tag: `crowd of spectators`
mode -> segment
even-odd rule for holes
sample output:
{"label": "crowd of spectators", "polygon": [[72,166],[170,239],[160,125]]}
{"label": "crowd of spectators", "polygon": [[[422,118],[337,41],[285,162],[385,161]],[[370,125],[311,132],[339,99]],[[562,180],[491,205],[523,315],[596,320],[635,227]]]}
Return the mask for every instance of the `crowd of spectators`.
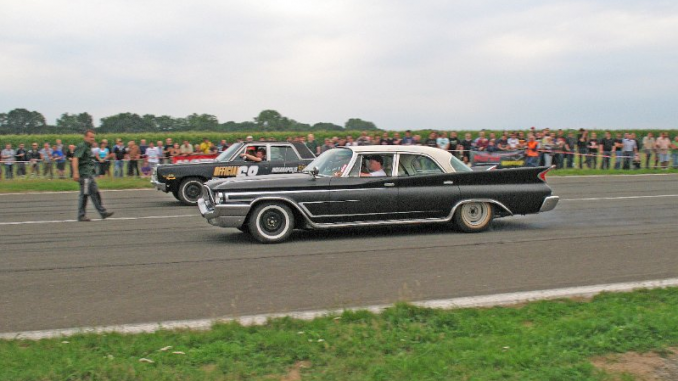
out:
{"label": "crowd of spectators", "polygon": [[[527,131],[505,131],[500,135],[482,130],[474,138],[470,132],[461,136],[455,131],[432,132],[425,138],[408,130],[403,132],[380,132],[371,135],[365,130],[358,137],[351,136],[326,138],[321,143],[312,135],[288,137],[288,141],[303,142],[316,155],[335,147],[357,145],[421,145],[440,148],[451,152],[470,166],[474,154],[518,152],[525,156],[525,166],[554,165],[558,168],[598,168],[603,169],[678,168],[678,135],[671,140],[667,131],[655,136],[651,131],[641,138],[632,133],[605,131],[602,137],[585,129],[552,131],[548,128],[539,130],[534,127]],[[154,142],[141,139],[138,144],[133,140],[126,142],[119,138],[111,146],[105,138],[92,146],[92,152],[97,161],[97,173],[103,177],[149,176],[155,166],[164,163],[172,163],[176,157],[186,157],[198,154],[215,155],[227,148],[229,143],[222,139],[217,145],[205,137],[199,144],[185,140],[181,143],[167,139]],[[74,145],[64,146],[59,138],[54,143],[46,142],[41,146],[35,141],[27,148],[23,142],[16,148],[7,143],[1,154],[0,178],[11,179],[15,177],[42,177],[52,179],[56,176],[62,179],[72,175],[70,163],[75,149]],[[255,140],[251,135],[236,142]],[[261,137],[259,141],[274,140]]]}

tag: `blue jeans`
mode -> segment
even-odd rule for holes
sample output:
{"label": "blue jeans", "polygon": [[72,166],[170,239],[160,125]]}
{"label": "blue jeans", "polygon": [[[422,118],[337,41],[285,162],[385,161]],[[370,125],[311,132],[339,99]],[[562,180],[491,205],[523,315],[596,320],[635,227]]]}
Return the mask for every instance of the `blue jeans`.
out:
{"label": "blue jeans", "polygon": [[124,161],[122,160],[116,160],[115,163],[114,172],[114,176],[117,177],[123,177],[123,171]]}
{"label": "blue jeans", "polygon": [[527,156],[526,159],[526,166],[530,167],[534,167],[538,166],[539,158],[538,156]]}
{"label": "blue jeans", "polygon": [[672,155],[672,165],[674,169],[678,169],[678,152],[673,152]]}
{"label": "blue jeans", "polygon": [[610,169],[610,158],[611,152],[609,151],[603,151],[602,163],[601,164],[601,169]]}

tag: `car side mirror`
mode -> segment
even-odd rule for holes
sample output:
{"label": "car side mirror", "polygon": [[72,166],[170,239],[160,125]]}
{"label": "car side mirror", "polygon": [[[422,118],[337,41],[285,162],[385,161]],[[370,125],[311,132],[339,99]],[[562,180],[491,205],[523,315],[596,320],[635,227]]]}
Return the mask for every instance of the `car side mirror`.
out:
{"label": "car side mirror", "polygon": [[318,167],[314,167],[310,170],[309,174],[310,173],[314,178],[318,176],[319,172],[319,171]]}

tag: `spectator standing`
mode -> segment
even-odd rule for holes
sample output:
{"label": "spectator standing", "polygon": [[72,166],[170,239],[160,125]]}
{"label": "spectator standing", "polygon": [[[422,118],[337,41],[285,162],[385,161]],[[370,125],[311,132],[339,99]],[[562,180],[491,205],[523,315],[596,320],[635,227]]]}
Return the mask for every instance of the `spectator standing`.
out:
{"label": "spectator standing", "polygon": [[59,179],[65,179],[65,167],[66,161],[65,156],[61,148],[59,150],[59,146],[55,144],[52,148],[53,153],[52,154],[52,159],[56,166],[57,174]]}
{"label": "spectator standing", "polygon": [[141,138],[139,146],[142,160],[144,157],[145,159],[146,152],[146,148],[147,150],[148,146],[146,139],[142,139]]}
{"label": "spectator standing", "polygon": [[177,157],[181,156],[181,152],[179,143],[174,143],[173,147],[170,150],[170,161],[166,164],[170,164],[174,162],[174,158]]}
{"label": "spectator standing", "polygon": [[1,150],[0,156],[4,164],[5,170],[5,179],[13,179],[13,175],[14,171],[13,168],[16,160],[15,156],[17,152],[13,149],[11,144],[6,144],[5,149]]}
{"label": "spectator standing", "polygon": [[218,145],[218,151],[221,152],[225,151],[228,147],[227,141],[223,139],[222,139]]}
{"label": "spectator standing", "polygon": [[44,143],[43,149],[39,151],[43,165],[43,176],[46,178],[49,173],[49,180],[53,179],[54,173],[53,175],[52,157],[53,151],[48,143]]}
{"label": "spectator standing", "polygon": [[622,135],[621,133],[617,133],[615,138],[614,141],[615,163],[614,168],[616,169],[620,169],[622,165],[622,156],[623,142]]}
{"label": "spectator standing", "polygon": [[457,150],[457,146],[460,144],[461,140],[460,140],[456,131],[452,131],[450,134],[449,139],[449,149],[452,150]]}
{"label": "spectator standing", "polygon": [[194,150],[192,145],[187,141],[189,140],[184,140],[183,143],[180,148],[180,152],[181,156],[188,156],[192,154],[193,154]]}
{"label": "spectator standing", "polygon": [[473,142],[471,133],[466,133],[464,139],[459,143],[462,145],[463,149],[463,156],[462,161],[465,157],[465,160],[466,164],[471,162],[470,158],[470,154],[473,147]]}
{"label": "spectator standing", "polygon": [[429,147],[433,147],[433,148],[437,147],[437,136],[436,132],[431,132],[429,135],[428,139],[426,140],[424,144]]}
{"label": "spectator standing", "polygon": [[623,167],[625,169],[631,169],[632,162],[635,155],[638,151],[636,140],[632,139],[630,133],[625,133],[622,142],[622,154],[624,158]]}
{"label": "spectator standing", "polygon": [[317,156],[320,155],[320,147],[318,147],[318,142],[315,141],[315,135],[311,134],[307,134],[309,135],[306,138],[306,147],[313,152],[313,154]]}
{"label": "spectator standing", "polygon": [[437,147],[444,150],[449,150],[450,146],[450,141],[448,137],[447,136],[447,132],[442,131],[444,132],[439,132],[436,142]]}
{"label": "spectator standing", "polygon": [[161,155],[160,150],[162,148],[156,147],[155,147],[152,141],[146,151],[146,156],[148,164],[152,171],[159,163]]}
{"label": "spectator standing", "polygon": [[598,165],[599,142],[598,141],[596,132],[592,132],[588,141],[587,148],[588,152],[587,161],[587,167],[590,168],[596,169]]}
{"label": "spectator standing", "polygon": [[401,145],[402,141],[402,139],[399,132],[395,132],[394,135],[393,141],[393,145]]}
{"label": "spectator standing", "polygon": [[202,144],[201,142],[199,147],[202,154],[207,154],[211,151],[209,151],[210,145],[211,143],[207,137],[205,137],[204,136]]}
{"label": "spectator standing", "polygon": [[656,154],[656,142],[654,136],[652,132],[648,132],[648,133],[644,138],[643,136],[642,145],[643,152],[645,155],[645,169],[649,169],[650,164],[653,154]]}
{"label": "spectator standing", "polygon": [[88,130],[84,136],[84,140],[75,150],[73,157],[73,180],[78,182],[80,186],[78,205],[78,221],[83,222],[87,222],[91,220],[86,216],[86,206],[88,197],[91,198],[93,204],[104,220],[114,214],[108,211],[103,206],[97,184],[95,178],[95,168],[91,148],[95,138],[95,134],[93,130]]}
{"label": "spectator standing", "polygon": [[351,135],[348,135],[346,138],[346,142],[345,146],[356,146],[358,145],[357,142],[356,143]]}
{"label": "spectator standing", "polygon": [[520,143],[515,132],[512,132],[507,140],[507,143],[510,150],[515,150],[519,149],[519,145]]}
{"label": "spectator standing", "polygon": [[600,148],[602,151],[602,160],[601,169],[607,169],[607,170],[611,169],[610,162],[610,158],[612,154],[614,147],[614,140],[612,139],[610,131],[606,131],[605,136],[601,139],[600,144]]}
{"label": "spectator standing", "polygon": [[379,141],[379,144],[382,145],[392,145],[393,143],[393,139],[390,138],[387,132],[384,132],[382,136]]}
{"label": "spectator standing", "polygon": [[69,177],[72,178],[73,176],[73,168],[72,164],[75,150],[75,145],[72,144],[68,146],[68,149],[65,154],[66,159],[68,167],[69,167]]}
{"label": "spectator standing", "polygon": [[157,147],[159,151],[161,150],[160,154],[160,158],[164,158],[164,163],[171,163],[171,156],[170,151],[174,146],[174,144],[172,138],[166,138],[165,141],[165,145],[161,147],[160,143]]}
{"label": "spectator standing", "polygon": [[134,140],[129,141],[127,151],[129,160],[128,165],[127,176],[135,176],[139,177],[140,173],[139,169],[138,162],[140,158],[140,149],[136,144]]}
{"label": "spectator standing", "polygon": [[486,134],[484,130],[480,130],[478,138],[475,139],[473,146],[476,151],[486,151],[488,144],[489,146],[489,141],[486,137]]}
{"label": "spectator standing", "polygon": [[549,133],[545,133],[541,140],[541,144],[540,144],[542,155],[543,165],[549,167],[552,165],[553,155],[553,147],[554,143],[550,134]]}
{"label": "spectator standing", "polygon": [[672,151],[672,165],[674,169],[678,169],[678,134],[674,139],[674,140],[670,147],[671,147]]}
{"label": "spectator standing", "polygon": [[406,130],[405,132],[405,136],[403,137],[401,141],[401,145],[412,145],[414,144],[412,135],[411,130]]}
{"label": "spectator standing", "polygon": [[110,159],[112,155],[108,146],[108,141],[104,139],[102,141],[98,151],[98,155],[94,157],[98,160],[99,170],[98,176],[106,176],[111,177],[110,166]]}
{"label": "spectator standing", "polygon": [[668,136],[668,132],[662,132],[660,137],[657,139],[655,144],[660,164],[663,169],[667,169],[669,162],[669,150],[671,146],[671,142]]}
{"label": "spectator standing", "polygon": [[539,157],[539,142],[535,138],[534,133],[528,134],[528,139],[526,145],[526,149],[525,153],[526,157],[526,166],[531,167],[535,167],[538,165]]}
{"label": "spectator standing", "polygon": [[332,144],[331,139],[325,137],[324,144],[321,148],[321,152],[325,152],[336,147]]}
{"label": "spectator standing", "polygon": [[15,157],[17,168],[16,173],[17,177],[26,177],[26,151],[24,147],[24,143],[20,143],[16,152]]}
{"label": "spectator standing", "polygon": [[122,141],[119,137],[116,141],[116,145],[113,149],[113,153],[115,161],[114,164],[114,177],[123,178],[125,156],[127,155],[127,150]]}
{"label": "spectator standing", "polygon": [[579,160],[578,161],[579,165],[579,169],[583,169],[584,159],[588,153],[588,131],[582,128],[581,128],[577,137],[577,152],[579,156]]}
{"label": "spectator standing", "polygon": [[562,169],[565,165],[564,161],[566,149],[566,139],[564,135],[560,135],[555,139],[554,152],[554,158],[555,164],[557,169]]}
{"label": "spectator standing", "polygon": [[38,147],[38,144],[34,142],[31,146],[31,149],[27,150],[26,158],[29,163],[31,170],[31,177],[39,177],[39,164],[41,160],[41,156],[40,151]]}

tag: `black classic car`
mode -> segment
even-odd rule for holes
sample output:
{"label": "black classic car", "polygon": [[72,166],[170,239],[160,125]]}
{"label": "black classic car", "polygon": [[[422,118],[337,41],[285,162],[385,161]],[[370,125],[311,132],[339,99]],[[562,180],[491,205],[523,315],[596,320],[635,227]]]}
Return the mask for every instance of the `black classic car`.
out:
{"label": "black classic car", "polygon": [[238,142],[225,149],[214,161],[193,163],[160,165],[153,171],[151,181],[157,189],[166,193],[171,192],[176,199],[187,205],[195,205],[202,192],[202,185],[205,181],[214,178],[251,177],[280,173],[295,173],[300,171],[316,157],[302,142]]}
{"label": "black classic car", "polygon": [[324,229],[341,227],[396,224],[445,223],[451,222],[464,232],[478,232],[488,229],[493,218],[550,211],[555,208],[559,198],[553,195],[544,178],[549,167],[508,169],[484,171],[473,171],[447,151],[436,148],[413,146],[361,146],[338,148],[326,151],[307,166],[303,173],[284,175],[273,175],[255,179],[243,178],[210,181],[205,184],[198,205],[201,213],[211,225],[238,228],[264,243],[281,242],[288,238],[294,228]]}

